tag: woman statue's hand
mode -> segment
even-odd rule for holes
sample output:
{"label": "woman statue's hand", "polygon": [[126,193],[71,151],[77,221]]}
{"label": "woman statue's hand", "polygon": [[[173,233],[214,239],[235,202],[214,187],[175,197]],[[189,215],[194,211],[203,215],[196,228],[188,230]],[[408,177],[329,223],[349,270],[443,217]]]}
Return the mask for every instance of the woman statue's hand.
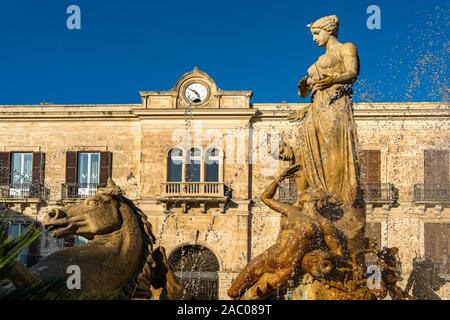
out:
{"label": "woman statue's hand", "polygon": [[308,96],[310,91],[311,91],[311,82],[309,77],[307,76],[305,76],[305,77],[298,81],[298,93],[301,98],[304,98]]}
{"label": "woman statue's hand", "polygon": [[335,80],[333,76],[326,74],[324,74],[324,78],[316,82],[316,83],[314,86],[314,90],[322,90],[327,88],[330,87],[335,84]]}

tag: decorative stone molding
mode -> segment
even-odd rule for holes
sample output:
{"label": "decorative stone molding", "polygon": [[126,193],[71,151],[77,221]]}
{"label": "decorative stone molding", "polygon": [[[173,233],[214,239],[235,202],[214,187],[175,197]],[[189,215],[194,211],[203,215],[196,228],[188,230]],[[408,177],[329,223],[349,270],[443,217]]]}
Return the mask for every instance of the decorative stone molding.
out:
{"label": "decorative stone molding", "polygon": [[[178,80],[174,88],[168,91],[140,91],[143,109],[197,109],[214,108],[237,109],[251,109],[250,99],[252,95],[252,91],[224,91],[218,88],[213,79],[207,73],[200,71],[196,66],[192,71],[185,74]],[[185,95],[186,88],[192,83],[199,83],[207,88],[207,96],[205,100],[199,103],[195,103],[188,101]]]}

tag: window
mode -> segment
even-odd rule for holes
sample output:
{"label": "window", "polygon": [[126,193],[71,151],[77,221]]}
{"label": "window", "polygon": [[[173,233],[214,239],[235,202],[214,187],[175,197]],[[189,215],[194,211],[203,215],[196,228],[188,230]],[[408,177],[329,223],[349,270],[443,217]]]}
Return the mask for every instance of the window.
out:
{"label": "window", "polygon": [[78,176],[79,190],[78,188],[79,195],[87,196],[94,195],[96,191],[97,187],[99,183],[100,155],[99,153],[80,153],[79,156]]}
{"label": "window", "polygon": [[381,150],[362,150],[360,157],[361,182],[361,186],[364,192],[364,197],[366,202],[371,203],[377,201],[382,200],[382,192],[383,194],[381,183]]}
{"label": "window", "polygon": [[10,196],[15,197],[23,197],[28,194],[31,186],[32,181],[33,161],[33,153],[12,153],[11,176],[12,181],[12,185],[10,191]]}
{"label": "window", "polygon": [[[205,153],[202,149],[195,147],[185,150],[179,147],[175,147],[167,153],[167,182],[175,188],[174,191],[181,190],[176,187],[177,183],[189,183],[190,186],[198,185],[204,182],[209,186],[222,182],[223,178],[221,172],[223,164],[222,160],[223,156],[222,152],[217,147],[208,148]],[[199,190],[203,188],[196,188]]]}
{"label": "window", "polygon": [[171,182],[181,182],[182,180],[182,174],[183,156],[183,152],[182,150],[178,148],[174,148],[169,152],[168,171],[168,181]]}
{"label": "window", "polygon": [[[10,239],[16,239],[23,232],[29,227],[29,223],[14,222],[9,225],[8,235],[9,234]],[[27,265],[28,251],[28,247],[27,247],[20,252],[18,256],[18,260],[25,265]]]}
{"label": "window", "polygon": [[380,166],[381,162],[381,154],[380,150],[362,150],[360,158],[361,160],[361,181],[363,185],[367,185],[380,184],[381,180],[381,170]]}
{"label": "window", "polygon": [[449,154],[448,150],[439,150],[431,149],[424,151],[424,195],[426,200],[443,201],[449,201]]}
{"label": "window", "polygon": [[63,247],[84,246],[83,245],[89,244],[89,240],[83,237],[75,235],[70,235],[66,237],[65,237],[62,242]]}
{"label": "window", "polygon": [[425,258],[432,260],[436,269],[437,269],[439,273],[449,274],[450,272],[449,249],[450,245],[449,241],[450,231],[450,224],[444,223],[425,223],[424,238],[425,236]]}
{"label": "window", "polygon": [[90,241],[89,240],[83,237],[79,236],[75,236],[75,240],[74,242],[75,246],[81,246],[86,244]]}
{"label": "window", "polygon": [[188,154],[188,156],[186,162],[186,176],[185,178],[186,182],[200,182],[201,180],[201,165],[202,159],[201,154],[201,150],[197,148],[191,148]]}
{"label": "window", "polygon": [[209,149],[206,153],[205,162],[205,181],[208,182],[219,182],[219,167],[220,159],[219,150],[215,148],[211,148],[213,149]]}
{"label": "window", "polygon": [[219,261],[212,251],[205,247],[197,245],[187,245],[173,252],[168,258],[170,266],[186,290],[198,300],[213,300],[218,298],[218,281]]}
{"label": "window", "polygon": [[105,186],[107,182],[108,178],[112,176],[112,152],[98,152],[94,151],[88,152],[82,152],[68,151],[66,154],[66,182],[63,186],[62,195],[66,198],[85,198],[94,195],[98,187]]}

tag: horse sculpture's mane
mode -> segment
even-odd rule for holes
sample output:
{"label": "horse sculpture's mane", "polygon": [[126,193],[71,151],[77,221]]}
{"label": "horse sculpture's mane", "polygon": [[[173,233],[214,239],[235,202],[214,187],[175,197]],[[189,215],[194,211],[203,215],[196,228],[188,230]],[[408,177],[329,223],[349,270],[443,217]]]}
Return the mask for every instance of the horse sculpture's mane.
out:
{"label": "horse sculpture's mane", "polygon": [[147,297],[150,295],[151,277],[152,268],[156,268],[156,263],[152,256],[154,243],[157,240],[152,231],[152,225],[148,222],[147,217],[142,210],[137,207],[133,202],[133,201],[125,197],[125,193],[119,186],[115,185],[113,181],[108,181],[107,187],[98,189],[98,194],[109,196],[116,201],[119,207],[122,203],[129,207],[134,214],[139,225],[141,231],[143,242],[143,252],[139,266],[136,270],[135,274],[130,278],[122,290],[125,295],[129,298],[132,298],[143,295]]}

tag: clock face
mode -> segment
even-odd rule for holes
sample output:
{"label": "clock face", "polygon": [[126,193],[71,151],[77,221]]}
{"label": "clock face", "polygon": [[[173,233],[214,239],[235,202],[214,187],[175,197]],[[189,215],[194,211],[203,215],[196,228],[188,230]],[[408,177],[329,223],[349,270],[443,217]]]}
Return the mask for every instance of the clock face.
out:
{"label": "clock face", "polygon": [[204,85],[200,83],[193,83],[189,85],[188,85],[185,90],[185,96],[188,101],[192,103],[199,103],[204,102],[208,95],[208,90],[205,85]]}

